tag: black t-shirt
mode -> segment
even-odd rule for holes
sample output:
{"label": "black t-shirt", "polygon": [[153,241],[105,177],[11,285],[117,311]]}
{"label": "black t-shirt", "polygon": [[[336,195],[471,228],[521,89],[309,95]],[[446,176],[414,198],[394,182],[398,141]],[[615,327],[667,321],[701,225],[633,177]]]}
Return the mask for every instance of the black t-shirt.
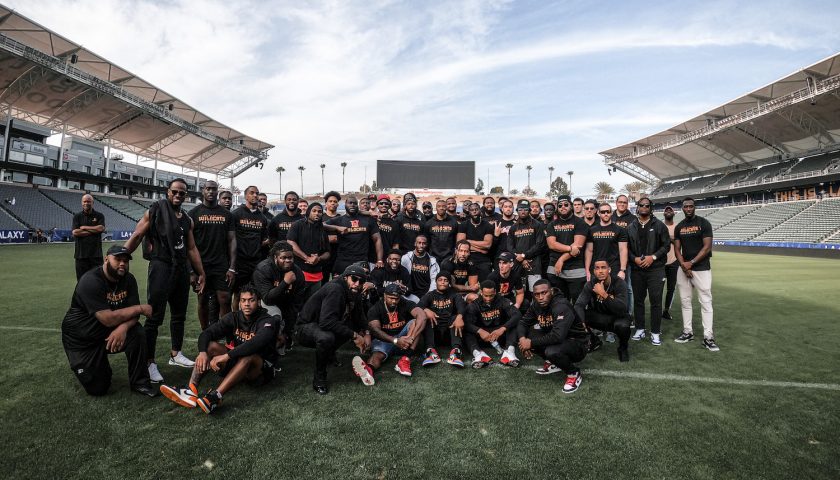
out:
{"label": "black t-shirt", "polygon": [[391,336],[397,335],[413,317],[410,312],[417,306],[414,302],[401,298],[396,308],[393,312],[388,312],[383,299],[376,303],[367,313],[368,323],[377,319],[380,323],[383,331]]}
{"label": "black t-shirt", "polygon": [[435,313],[438,323],[444,326],[448,326],[455,317],[459,314],[463,315],[466,309],[466,303],[463,299],[462,295],[450,288],[443,292],[435,290],[426,293],[420,300],[418,306],[424,309],[428,309]]}
{"label": "black t-shirt", "polygon": [[67,349],[84,349],[99,345],[104,345],[104,341],[113,330],[113,327],[107,327],[97,320],[95,316],[96,312],[104,310],[116,310],[140,304],[137,283],[135,278],[131,273],[127,273],[115,284],[110,284],[105,276],[103,268],[95,268],[85,273],[80,279],[74,290],[70,307],[65,316],[62,323],[63,342]]}
{"label": "black t-shirt", "polygon": [[267,236],[267,222],[264,216],[260,211],[256,210],[252,212],[247,206],[243,205],[232,212],[236,229],[237,249],[237,261],[254,264],[262,259],[261,248],[261,243]]}
{"label": "black t-shirt", "polygon": [[361,215],[349,216],[351,215],[343,215],[335,219],[331,219],[328,223],[332,225],[347,227],[346,232],[338,237],[337,262],[351,263],[361,261],[368,261],[369,240],[372,235],[379,232],[377,222],[372,217]]}
{"label": "black t-shirt", "polygon": [[377,220],[377,224],[382,242],[383,248],[383,253],[387,256],[388,251],[394,248],[395,243],[398,247],[400,240],[400,226],[394,218],[388,216],[386,217],[381,217]]}
{"label": "black t-shirt", "polygon": [[[302,251],[306,254],[317,254],[319,256],[329,250],[329,243],[328,236],[321,222],[313,223],[307,220],[304,220],[293,223],[289,230],[286,239],[295,242]],[[322,271],[323,267],[321,263],[314,265],[310,264],[295,256],[294,258],[295,264],[305,272],[310,273],[317,273]]]}
{"label": "black t-shirt", "polygon": [[482,218],[486,220],[492,224],[493,222],[501,220],[502,217],[500,213],[494,210],[489,213],[483,206],[481,209],[481,214]]}
{"label": "black t-shirt", "polygon": [[411,257],[410,280],[409,291],[419,298],[427,292],[428,292],[434,279],[430,277],[431,273],[431,256],[427,253],[421,257],[415,254]]}
{"label": "black t-shirt", "polygon": [[450,258],[441,263],[441,271],[449,272],[450,275],[454,280],[453,284],[463,286],[468,285],[468,280],[470,276],[478,275],[478,271],[472,262],[468,259],[466,262],[460,263],[456,262],[454,258]]}
{"label": "black t-shirt", "polygon": [[410,285],[411,279],[410,274],[406,268],[400,265],[397,270],[392,270],[386,266],[386,268],[378,268],[373,270],[371,274],[371,278],[380,296],[384,294],[384,290],[387,285],[394,283],[398,283],[407,289]]}
{"label": "black t-shirt", "polygon": [[397,216],[396,221],[400,225],[399,239],[399,249],[405,253],[414,249],[416,237],[423,233],[423,227],[425,220],[419,219],[416,211],[413,215],[409,215],[405,212],[404,212]]}
{"label": "black t-shirt", "polygon": [[602,226],[598,223],[590,228],[589,235],[586,241],[593,243],[593,253],[590,266],[590,269],[594,270],[594,265],[597,260],[607,260],[613,273],[616,274],[620,271],[620,263],[619,242],[628,242],[627,230],[612,223],[607,226]]}
{"label": "black t-shirt", "polygon": [[285,209],[283,212],[279,213],[271,219],[268,228],[268,234],[271,239],[272,243],[279,241],[285,241],[289,231],[294,223],[304,218],[300,211],[296,210],[295,215],[289,215]]}
{"label": "black t-shirt", "polygon": [[[74,258],[78,259],[97,258],[103,258],[101,234],[94,234],[83,237],[75,238],[75,253]],[[86,214],[82,211],[74,215],[72,225],[73,230],[77,229],[83,226],[95,226],[104,225],[105,219],[103,214],[95,210],[91,210],[91,214]]]}
{"label": "black t-shirt", "polygon": [[[674,232],[674,236],[675,240],[680,240],[681,244],[681,252],[685,261],[690,261],[697,255],[702,248],[703,244],[703,238],[709,237],[713,237],[713,230],[709,221],[704,218],[695,215],[691,220],[685,219],[676,226]],[[700,271],[711,270],[710,258],[712,255],[711,250],[708,255],[700,261],[694,264],[691,270]]]}
{"label": "black t-shirt", "polygon": [[[457,232],[466,234],[466,240],[483,241],[488,233],[492,237],[494,233],[494,227],[489,223],[482,219],[478,225],[473,224],[471,219],[460,224]],[[491,262],[491,257],[487,254],[474,251],[470,253],[469,260],[475,263],[486,263]]]}
{"label": "black t-shirt", "polygon": [[228,232],[235,232],[236,228],[232,214],[220,204],[210,208],[201,203],[188,213],[193,221],[193,232],[196,245],[206,272],[213,272],[226,271],[230,264],[228,242]]}
{"label": "black t-shirt", "polygon": [[515,254],[524,254],[526,259],[530,260],[531,268],[528,274],[537,275],[541,272],[542,261],[541,257],[545,250],[545,226],[540,222],[532,218],[523,223],[516,222],[510,229],[508,236],[508,250]]}
{"label": "black t-shirt", "polygon": [[439,220],[435,216],[426,222],[425,229],[429,238],[429,244],[428,249],[431,255],[435,257],[439,262],[453,255],[458,229],[458,223],[453,217],[449,216],[445,217],[444,220]]}
{"label": "black t-shirt", "polygon": [[636,216],[634,215],[628,210],[623,214],[619,215],[617,210],[612,213],[612,223],[616,225],[625,229],[632,223],[636,220]]}
{"label": "black t-shirt", "polygon": [[[546,238],[554,237],[557,242],[567,246],[573,244],[575,235],[581,235],[587,238],[589,231],[589,227],[584,220],[571,214],[569,219],[558,218],[546,227]],[[563,270],[579,269],[584,268],[584,254],[582,253],[576,257],[572,257],[563,264]],[[550,250],[550,266],[554,266],[561,254],[558,251]],[[582,246],[581,251],[584,251]]]}
{"label": "black t-shirt", "polygon": [[[494,250],[495,256],[497,256],[504,252],[509,251],[508,246],[508,236],[510,228],[516,223],[516,220],[514,219],[507,220],[503,218],[499,219],[500,226],[502,230],[499,236],[495,238],[494,246]],[[495,227],[494,230],[495,233]]]}
{"label": "black t-shirt", "polygon": [[495,282],[497,287],[497,292],[503,297],[507,299],[512,303],[516,304],[516,296],[518,291],[523,289],[523,283],[521,277],[521,273],[522,269],[512,269],[507,278],[502,278],[502,277],[498,270],[494,270],[488,277],[488,280],[491,280]]}

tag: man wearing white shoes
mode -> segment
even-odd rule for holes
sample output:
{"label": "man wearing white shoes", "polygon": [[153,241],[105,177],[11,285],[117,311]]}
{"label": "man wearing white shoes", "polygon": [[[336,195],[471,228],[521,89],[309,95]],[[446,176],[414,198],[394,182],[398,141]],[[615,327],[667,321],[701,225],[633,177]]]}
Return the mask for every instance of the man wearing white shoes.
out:
{"label": "man wearing white shoes", "polygon": [[515,353],[517,330],[521,317],[519,310],[508,300],[498,293],[496,284],[491,280],[486,280],[480,283],[480,296],[467,307],[465,318],[465,330],[464,335],[468,350],[473,353],[472,367],[478,369],[492,364],[493,360],[482,348],[490,345],[501,355],[500,363],[506,366],[518,367],[520,362]]}

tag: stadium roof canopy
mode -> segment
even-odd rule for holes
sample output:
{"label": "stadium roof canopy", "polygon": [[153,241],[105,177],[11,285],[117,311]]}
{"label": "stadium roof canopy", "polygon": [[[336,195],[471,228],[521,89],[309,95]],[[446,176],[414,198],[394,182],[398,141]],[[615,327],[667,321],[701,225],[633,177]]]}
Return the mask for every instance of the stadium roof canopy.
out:
{"label": "stadium roof canopy", "polygon": [[70,134],[95,141],[108,142],[116,148],[197,171],[235,176],[255,164],[265,160],[271,145],[243,134],[211,118],[159,88],[75,43],[0,4],[0,107],[3,113],[11,112],[11,116]]}
{"label": "stadium roof canopy", "polygon": [[613,167],[648,183],[653,183],[656,179],[669,180],[701,176],[770,163],[790,158],[802,157],[840,148],[840,53],[832,56],[669,129],[624,145],[601,152],[608,167]]}

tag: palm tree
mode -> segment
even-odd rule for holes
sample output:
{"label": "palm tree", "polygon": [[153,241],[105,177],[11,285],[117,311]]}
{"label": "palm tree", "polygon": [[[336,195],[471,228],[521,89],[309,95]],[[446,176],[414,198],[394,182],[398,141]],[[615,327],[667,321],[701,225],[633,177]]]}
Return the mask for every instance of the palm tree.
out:
{"label": "palm tree", "polygon": [[569,194],[570,196],[572,191],[571,189],[572,181],[572,176],[574,173],[574,172],[570,170],[571,171],[567,171],[567,175],[569,176],[569,182],[568,186]]}
{"label": "palm tree", "polygon": [[504,166],[508,169],[508,180],[507,191],[509,195],[511,194],[510,181],[510,174],[512,167],[513,169],[513,164],[511,163],[509,163]]}
{"label": "palm tree", "polygon": [[280,188],[279,192],[282,196],[282,174],[285,170],[285,168],[281,166],[279,166],[274,170],[278,173],[279,187]]}
{"label": "palm tree", "polygon": [[300,172],[301,184],[301,190],[299,195],[302,196],[304,195],[303,190],[303,172],[305,169],[305,167],[303,166],[299,166],[298,168]]}
{"label": "palm tree", "polygon": [[551,189],[551,185],[553,180],[553,175],[554,167],[552,166],[551,165],[548,169],[550,173],[549,184],[549,189]]}
{"label": "palm tree", "polygon": [[322,197],[325,193],[324,174],[325,164],[321,163],[323,164],[320,164],[320,167],[322,171]]}
{"label": "palm tree", "polygon": [[342,167],[342,192],[343,194],[346,190],[345,189],[345,180],[344,182],[345,176],[345,169],[347,165],[347,162],[343,162],[339,165]]}
{"label": "palm tree", "polygon": [[649,187],[648,183],[641,181],[635,181],[624,185],[622,191],[628,194],[633,201],[639,201],[637,200],[646,193]]}
{"label": "palm tree", "polygon": [[526,165],[527,175],[527,186],[528,190],[531,190],[530,181],[530,174],[533,166],[529,165],[527,167]]}
{"label": "palm tree", "polygon": [[596,183],[594,187],[598,195],[598,200],[604,200],[616,192],[614,188],[608,182],[602,181]]}

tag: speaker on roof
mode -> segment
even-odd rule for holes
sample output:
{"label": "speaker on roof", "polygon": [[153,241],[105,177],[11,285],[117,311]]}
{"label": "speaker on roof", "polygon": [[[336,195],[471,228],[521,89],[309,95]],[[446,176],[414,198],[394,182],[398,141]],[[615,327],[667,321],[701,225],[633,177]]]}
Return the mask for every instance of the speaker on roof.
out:
{"label": "speaker on roof", "polygon": [[78,55],[74,53],[74,54],[71,55],[70,59],[70,63],[72,64],[76,64],[78,61]]}

